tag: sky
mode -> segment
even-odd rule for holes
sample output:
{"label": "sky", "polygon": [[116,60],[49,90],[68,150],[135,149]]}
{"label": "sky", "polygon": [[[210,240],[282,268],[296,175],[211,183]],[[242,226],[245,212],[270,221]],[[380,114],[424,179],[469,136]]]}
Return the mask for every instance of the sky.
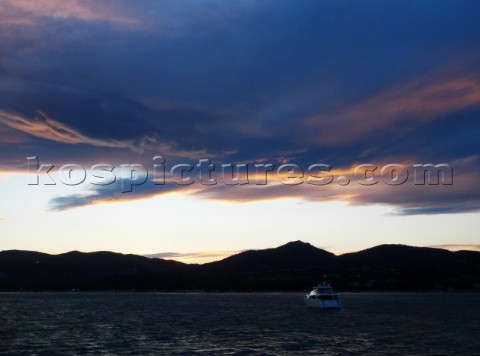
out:
{"label": "sky", "polygon": [[339,254],[388,243],[480,250],[480,121],[480,45],[479,3],[468,1],[370,1],[262,0],[147,1],[3,0],[0,7],[0,250],[19,249],[54,253],[103,250],[157,256],[191,262],[205,262],[248,249],[271,248],[297,239]]}

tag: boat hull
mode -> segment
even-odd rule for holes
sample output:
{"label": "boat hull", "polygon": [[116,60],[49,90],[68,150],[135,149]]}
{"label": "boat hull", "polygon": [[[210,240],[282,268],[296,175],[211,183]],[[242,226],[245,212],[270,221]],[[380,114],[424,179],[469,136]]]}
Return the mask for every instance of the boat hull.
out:
{"label": "boat hull", "polygon": [[304,300],[307,307],[317,308],[326,309],[340,309],[341,305],[340,301],[336,300],[325,300],[310,298],[305,297]]}

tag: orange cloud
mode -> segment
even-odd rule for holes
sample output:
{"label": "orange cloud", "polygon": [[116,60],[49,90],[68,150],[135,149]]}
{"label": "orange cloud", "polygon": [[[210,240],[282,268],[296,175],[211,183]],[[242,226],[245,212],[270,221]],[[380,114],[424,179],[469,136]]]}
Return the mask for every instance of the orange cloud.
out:
{"label": "orange cloud", "polygon": [[51,200],[48,207],[53,211],[60,211],[99,204],[114,204],[158,198],[170,194],[179,194],[183,196],[226,204],[238,204],[277,200],[292,199],[304,202],[329,202],[336,201],[355,206],[378,204],[393,207],[392,214],[397,215],[428,214],[450,214],[464,212],[477,212],[480,208],[480,190],[474,189],[478,174],[476,168],[478,156],[470,156],[454,161],[454,173],[453,184],[449,184],[449,178],[439,185],[432,181],[423,185],[415,184],[412,164],[404,161],[403,166],[408,169],[409,175],[402,175],[406,180],[404,184],[392,185],[389,176],[382,175],[379,168],[373,173],[366,174],[377,180],[377,184],[367,185],[362,169],[356,175],[353,166],[330,171],[334,179],[328,185],[313,185],[307,183],[307,173],[302,179],[303,183],[298,185],[286,185],[280,181],[285,180],[285,175],[270,174],[266,185],[257,185],[254,177],[249,176],[249,184],[233,186],[224,184],[223,178],[213,174],[218,183],[210,186],[202,185],[195,175],[195,183],[185,186],[174,183],[179,181],[167,173],[164,185],[154,185],[154,182],[159,183],[159,178],[153,178],[127,194],[122,194],[120,185],[97,187],[83,195],[60,196]]}
{"label": "orange cloud", "polygon": [[[5,111],[0,109],[0,123],[19,131],[37,137],[57,142],[68,144],[86,144],[99,147],[120,148],[126,148],[136,153],[142,153],[145,151],[150,150],[177,157],[185,157],[193,159],[207,157],[215,157],[216,155],[204,149],[200,150],[187,150],[179,148],[174,142],[157,142],[156,137],[144,136],[137,140],[123,140],[92,138],[65,124],[51,118],[39,111],[38,114],[33,120],[20,115]],[[0,125],[0,137],[2,137],[2,129]],[[235,151],[230,151],[229,154]]]}
{"label": "orange cloud", "polygon": [[129,148],[135,151],[141,152],[143,147],[134,145],[132,141],[110,140],[92,138],[82,134],[76,130],[62,123],[52,119],[40,112],[34,120],[30,120],[22,116],[10,113],[0,110],[0,123],[25,133],[38,137],[58,142],[70,144],[88,144],[101,147],[122,148]]}
{"label": "orange cloud", "polygon": [[[26,141],[26,135],[23,133],[4,125],[0,125],[0,142],[3,144],[16,144],[21,143]],[[0,121],[1,119],[1,111],[0,109]]]}
{"label": "orange cloud", "polygon": [[184,196],[221,203],[234,204],[277,200],[292,199],[308,202],[326,202],[339,201],[351,205],[368,205],[375,204],[391,206],[397,209],[394,213],[403,215],[418,214],[431,214],[469,212],[479,211],[479,198],[478,193],[471,190],[472,177],[457,177],[454,185],[415,185],[411,182],[398,186],[391,186],[380,182],[372,186],[359,185],[353,181],[347,186],[342,186],[336,181],[326,186],[314,186],[306,183],[295,186],[287,186],[274,182],[264,185],[226,186],[221,183],[211,186],[204,186],[198,183],[187,186],[179,186],[171,183],[166,186],[154,186],[151,182],[147,182],[145,187],[126,194],[121,194],[120,187],[112,187],[100,189],[84,196],[73,196],[57,197],[50,202],[50,210],[59,211],[99,204],[115,204],[157,198],[170,194],[180,194]]}

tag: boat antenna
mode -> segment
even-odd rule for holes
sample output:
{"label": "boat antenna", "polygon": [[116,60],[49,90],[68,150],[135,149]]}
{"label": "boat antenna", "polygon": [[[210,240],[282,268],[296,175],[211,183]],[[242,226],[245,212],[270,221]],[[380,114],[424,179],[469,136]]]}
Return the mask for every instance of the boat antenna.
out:
{"label": "boat antenna", "polygon": [[323,283],[326,284],[327,284],[327,279],[326,275],[322,276],[324,277],[324,279]]}

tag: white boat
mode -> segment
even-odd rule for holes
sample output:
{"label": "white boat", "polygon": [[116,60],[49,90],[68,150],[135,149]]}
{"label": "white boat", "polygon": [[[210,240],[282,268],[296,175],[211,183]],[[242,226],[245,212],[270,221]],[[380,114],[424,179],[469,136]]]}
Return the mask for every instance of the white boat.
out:
{"label": "white boat", "polygon": [[312,291],[306,295],[304,299],[306,306],[310,307],[328,309],[336,309],[341,308],[341,304],[338,298],[338,294],[334,291],[331,285],[327,283],[324,277],[324,282],[314,287]]}

